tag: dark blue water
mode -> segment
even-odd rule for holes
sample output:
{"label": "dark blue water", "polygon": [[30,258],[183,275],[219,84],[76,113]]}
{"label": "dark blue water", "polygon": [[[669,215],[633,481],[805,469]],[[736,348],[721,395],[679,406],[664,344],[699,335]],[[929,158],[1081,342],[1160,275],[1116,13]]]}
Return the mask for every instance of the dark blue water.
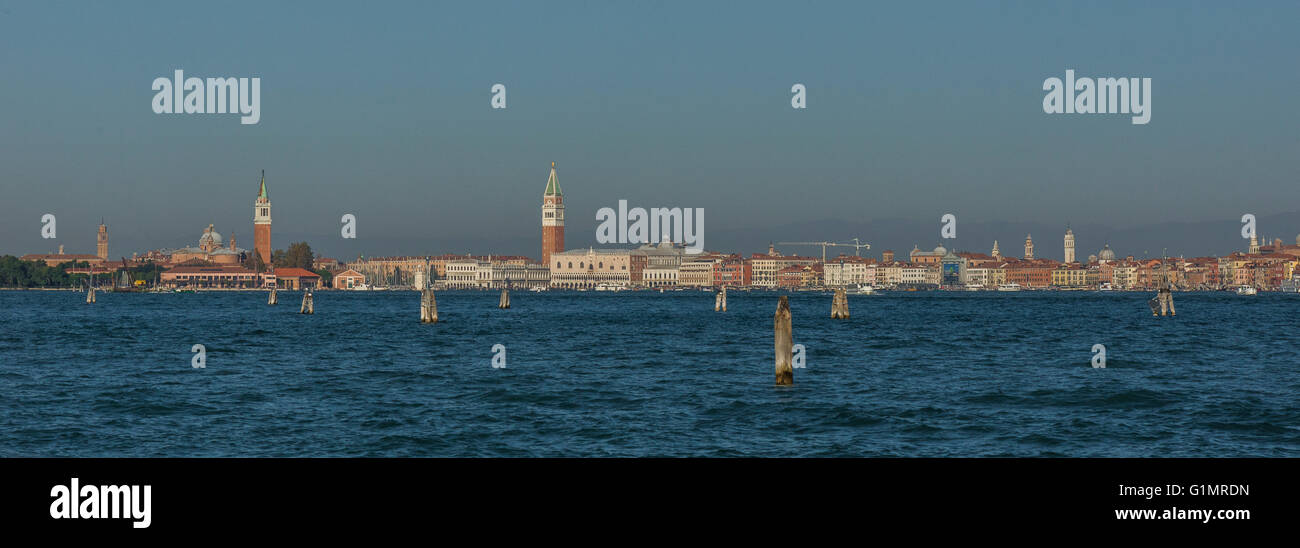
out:
{"label": "dark blue water", "polygon": [[[793,294],[794,341],[807,347],[807,369],[796,369],[794,387],[774,387],[772,325],[775,293],[730,293],[730,312],[714,313],[712,293],[513,293],[513,309],[498,311],[496,293],[444,292],[437,295],[441,324],[420,325],[415,292],[317,293],[315,316],[298,315],[299,294],[284,292],[279,307],[265,306],[265,293],[101,294],[96,305],[85,305],[83,293],[0,291],[0,456],[1300,456],[1300,298],[1294,295],[1177,294],[1178,318],[1151,318],[1144,293],[1032,292],[1012,293],[899,293],[850,297],[852,320],[829,320],[830,295]],[[193,344],[207,346],[206,369],[191,368]],[[1092,368],[1092,346],[1107,346],[1107,368]],[[491,368],[494,343],[506,346],[506,369]]]}

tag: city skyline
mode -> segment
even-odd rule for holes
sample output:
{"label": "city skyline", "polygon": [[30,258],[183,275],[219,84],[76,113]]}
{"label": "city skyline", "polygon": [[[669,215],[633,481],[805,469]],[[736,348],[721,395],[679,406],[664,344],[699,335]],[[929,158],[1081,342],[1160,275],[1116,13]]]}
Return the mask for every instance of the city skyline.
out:
{"label": "city skyline", "polygon": [[[714,231],[710,241],[724,244],[711,246],[706,250],[742,254],[756,253],[775,241],[806,240],[847,242],[857,236],[823,237],[826,232],[849,234],[883,231],[860,229],[864,226],[895,225],[884,241],[898,243],[912,239],[912,245],[884,245],[863,237],[861,241],[872,243],[872,249],[862,255],[877,258],[887,249],[901,255],[913,248],[930,249],[929,241],[962,252],[985,252],[1017,228],[1026,235],[1051,233],[1049,223],[963,221],[957,234],[966,234],[966,238],[944,238],[940,233],[942,217],[932,224],[918,220],[884,219],[855,223],[836,219],[793,225]],[[1248,249],[1248,242],[1240,237],[1239,219],[1196,223],[1167,223],[1123,230],[1086,224],[1081,241],[1073,229],[1077,224],[1065,223],[1062,234],[1070,239],[1069,247],[1077,249],[1079,261],[1107,245],[1122,257],[1148,258],[1164,254],[1175,257],[1217,256]],[[477,248],[473,245],[432,248],[419,243],[419,238],[377,246],[377,252],[365,252],[365,243],[346,240],[336,231],[330,234],[277,229],[282,250],[291,242],[306,241],[321,255],[349,261],[356,256],[408,256],[449,254],[526,256],[545,264],[546,252],[530,245],[525,235],[505,235],[501,244]],[[543,191],[543,216],[551,199],[558,200],[559,227],[543,228],[543,248],[549,246],[558,251],[588,247],[617,248],[622,246],[596,243],[595,232],[598,223],[594,218],[576,221],[577,231],[567,240],[575,244],[566,247],[563,196],[550,196],[560,191],[554,161]],[[270,205],[264,170],[260,175],[252,231],[256,249],[267,255],[276,246],[270,241]],[[186,248],[194,239],[183,236],[168,237],[168,245],[140,244],[140,223],[149,221],[137,218],[127,241],[114,233],[115,250],[127,252],[116,257]],[[1172,251],[1158,239],[1172,230],[1180,231],[1185,237],[1204,237],[1208,230],[1212,237]],[[1065,242],[1059,246],[1038,244],[1032,256],[1068,262]],[[1300,226],[1300,211],[1262,218],[1262,227]],[[82,253],[73,236],[53,239],[36,239],[43,244],[67,249],[70,254]],[[1277,239],[1289,244],[1300,236],[1288,237],[1285,230],[1269,232],[1264,227],[1257,240],[1266,245]],[[103,255],[105,218],[97,221],[96,254]],[[227,226],[232,252],[238,225],[210,223],[207,232]],[[56,253],[48,249],[20,250],[0,249],[0,254],[22,255]],[[1156,234],[1155,238],[1132,244],[1125,234]],[[927,241],[922,235],[928,223],[935,236]],[[66,236],[69,223],[62,219],[59,225]],[[355,253],[336,253],[339,248],[359,250]],[[757,234],[749,237],[738,237],[738,232]],[[748,245],[735,246],[742,238],[748,240]],[[803,254],[799,248],[785,254]],[[979,239],[990,242],[980,249]],[[74,219],[70,226],[80,226]]]}

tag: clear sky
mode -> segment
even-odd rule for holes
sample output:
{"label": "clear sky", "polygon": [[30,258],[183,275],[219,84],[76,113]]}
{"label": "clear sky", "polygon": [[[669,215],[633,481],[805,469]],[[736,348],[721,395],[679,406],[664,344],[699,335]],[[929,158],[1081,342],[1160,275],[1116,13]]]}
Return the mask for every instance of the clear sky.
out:
{"label": "clear sky", "polygon": [[[94,252],[94,225],[107,218],[115,255],[194,244],[206,224],[252,248],[252,204],[264,168],[274,209],[275,248],[303,238],[328,255],[454,252],[540,255],[540,200],[550,162],[556,161],[568,208],[570,248],[593,242],[596,210],[627,198],[633,205],[706,208],[706,231],[752,233],[755,242],[789,238],[769,227],[829,220],[858,222],[894,218],[934,222],[934,233],[914,240],[933,247],[941,215],[950,211],[966,222],[1135,226],[1176,221],[1224,221],[1296,211],[1300,164],[1299,4],[1295,2],[519,2],[218,2],[0,2],[0,253]],[[1047,115],[1042,110],[1044,78],[1063,77],[1068,68],[1083,76],[1153,78],[1152,118],[1148,125],[1134,125],[1123,115]],[[151,82],[178,69],[199,77],[261,77],[261,123],[242,126],[235,115],[155,115]],[[342,241],[338,222],[345,212],[358,216],[358,240]],[[56,213],[60,239],[40,239],[40,217]],[[508,108],[494,111],[489,90],[494,83],[506,84]],[[807,110],[789,107],[793,83],[807,85]],[[1300,226],[1260,230],[1290,240]],[[1000,235],[1009,253],[1024,234]],[[872,238],[870,234],[824,234],[823,239]]]}

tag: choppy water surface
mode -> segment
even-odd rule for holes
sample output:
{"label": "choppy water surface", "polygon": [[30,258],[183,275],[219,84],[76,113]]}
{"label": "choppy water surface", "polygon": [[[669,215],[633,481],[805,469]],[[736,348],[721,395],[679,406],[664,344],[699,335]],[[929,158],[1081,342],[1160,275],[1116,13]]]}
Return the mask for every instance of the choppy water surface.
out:
{"label": "choppy water surface", "polygon": [[[773,293],[730,293],[728,313],[714,313],[712,293],[512,293],[512,310],[498,310],[496,293],[444,292],[437,295],[441,324],[420,325],[417,292],[316,293],[316,315],[298,315],[298,294],[282,292],[280,306],[267,307],[265,293],[103,294],[90,306],[81,293],[0,291],[0,456],[1300,456],[1300,297],[1290,295],[1177,294],[1177,318],[1153,319],[1141,293],[1042,292],[1002,293],[897,293],[850,297],[852,320],[831,320],[829,294],[792,294],[795,342],[807,347],[807,369],[796,370],[794,387],[773,387],[772,317],[778,297]],[[1092,346],[1107,347],[1107,369],[1091,368]],[[191,368],[193,344],[207,347],[207,368]],[[494,343],[506,345],[506,369],[491,368]]]}

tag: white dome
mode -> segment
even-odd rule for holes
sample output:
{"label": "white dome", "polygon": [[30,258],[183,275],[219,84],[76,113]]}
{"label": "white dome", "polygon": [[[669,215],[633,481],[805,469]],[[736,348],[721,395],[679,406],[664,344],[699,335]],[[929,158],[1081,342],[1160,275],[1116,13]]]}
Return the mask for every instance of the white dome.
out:
{"label": "white dome", "polygon": [[1104,249],[1099,252],[1098,257],[1101,260],[1115,260],[1115,253],[1111,250],[1107,244]]}
{"label": "white dome", "polygon": [[210,231],[211,232],[206,232],[199,238],[199,245],[202,246],[206,243],[209,242],[217,246],[221,246],[223,242],[223,238],[218,232]]}

